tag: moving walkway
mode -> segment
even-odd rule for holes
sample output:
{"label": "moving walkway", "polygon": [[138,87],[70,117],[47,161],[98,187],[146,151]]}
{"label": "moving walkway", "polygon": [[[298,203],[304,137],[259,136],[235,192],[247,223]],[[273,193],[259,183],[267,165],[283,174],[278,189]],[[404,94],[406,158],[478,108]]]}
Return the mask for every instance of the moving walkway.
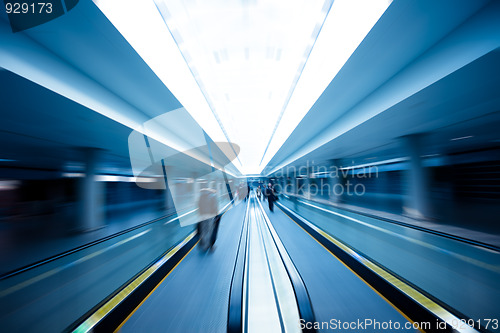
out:
{"label": "moving walkway", "polygon": [[[125,332],[156,331],[173,332],[301,332],[312,332],[338,329],[349,332],[386,330],[440,332],[475,332],[474,325],[458,325],[463,318],[471,319],[441,303],[421,289],[328,232],[320,218],[327,208],[315,209],[315,215],[301,207],[297,213],[285,198],[278,203],[279,208],[272,212],[252,192],[247,201],[228,203],[224,209],[215,251],[203,251],[196,245],[198,240],[195,232],[191,229],[157,259],[86,312],[74,318],[54,307],[42,312],[43,307],[29,309],[30,300],[20,292],[30,283],[34,285],[43,279],[57,286],[59,281],[46,277],[50,270],[2,290],[2,307],[7,310],[0,319],[1,325],[9,331],[36,331],[50,327],[52,331],[93,332],[106,332],[118,330]],[[140,228],[156,228],[156,233],[160,230],[159,223],[164,226],[172,225],[178,217],[174,216],[124,233],[119,240],[110,237],[107,252],[117,251],[124,239],[140,239],[153,230]],[[66,266],[79,267],[82,280],[74,281],[70,279],[60,288],[74,288],[84,296],[85,290],[78,288],[80,281],[87,281],[86,288],[92,288],[88,283],[100,284],[96,278],[89,279],[97,271],[85,271],[82,262],[71,261]],[[6,290],[18,297],[11,297],[13,308],[18,307],[15,316],[8,316]],[[17,317],[26,313],[33,315],[27,326],[20,327],[15,325]],[[100,243],[88,246],[88,260],[101,255],[93,252]],[[134,260],[132,248],[116,261]],[[68,268],[59,265],[60,258],[51,261],[61,272]],[[50,314],[62,316],[60,322],[54,321]],[[11,277],[2,277],[0,283],[5,284]],[[117,264],[110,264],[107,271],[115,269]],[[47,321],[38,319],[47,313]],[[100,269],[106,269],[106,264],[102,263]]]}

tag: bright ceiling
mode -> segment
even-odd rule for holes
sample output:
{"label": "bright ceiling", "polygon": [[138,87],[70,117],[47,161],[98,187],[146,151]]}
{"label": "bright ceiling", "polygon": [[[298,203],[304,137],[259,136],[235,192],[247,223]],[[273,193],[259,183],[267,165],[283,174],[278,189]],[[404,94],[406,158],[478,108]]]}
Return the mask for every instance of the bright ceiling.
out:
{"label": "bright ceiling", "polygon": [[334,0],[301,0],[286,1],[278,0],[203,1],[169,0],[121,0],[118,6],[114,0],[93,0],[101,10],[194,118],[215,141],[228,141],[240,145],[241,151],[236,167],[244,174],[259,174],[296,127],[356,48],[391,3],[387,0]]}

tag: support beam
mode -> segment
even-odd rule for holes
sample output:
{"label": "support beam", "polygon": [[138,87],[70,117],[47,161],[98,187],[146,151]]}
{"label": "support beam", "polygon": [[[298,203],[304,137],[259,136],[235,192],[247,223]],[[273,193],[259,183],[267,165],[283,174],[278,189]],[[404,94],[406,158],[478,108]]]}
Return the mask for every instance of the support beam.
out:
{"label": "support beam", "polygon": [[331,166],[329,170],[328,178],[329,182],[329,200],[334,203],[339,203],[341,198],[341,192],[338,188],[342,189],[342,174],[340,170],[341,165],[339,159],[332,159],[331,162]]}
{"label": "support beam", "polygon": [[104,211],[104,182],[96,182],[97,167],[101,151],[99,149],[91,148],[85,148],[83,152],[85,168],[85,176],[79,180],[78,199],[78,224],[76,229],[83,232],[95,230],[101,228],[103,225]]}
{"label": "support beam", "polygon": [[404,209],[405,213],[411,217],[418,218],[425,218],[429,216],[429,201],[428,197],[429,193],[429,182],[427,169],[423,167],[421,158],[422,154],[422,134],[413,134],[415,135],[406,136],[402,138],[405,150],[409,157],[409,168],[406,175],[408,187]]}

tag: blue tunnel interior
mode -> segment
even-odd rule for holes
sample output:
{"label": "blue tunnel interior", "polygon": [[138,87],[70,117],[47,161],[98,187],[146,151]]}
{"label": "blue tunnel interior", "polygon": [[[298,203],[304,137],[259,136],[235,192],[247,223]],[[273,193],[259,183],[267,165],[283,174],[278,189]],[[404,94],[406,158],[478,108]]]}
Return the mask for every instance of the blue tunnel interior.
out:
{"label": "blue tunnel interior", "polygon": [[1,332],[398,332],[500,332],[500,2],[493,0],[316,0],[276,1],[86,0],[4,1],[0,14],[0,322]]}

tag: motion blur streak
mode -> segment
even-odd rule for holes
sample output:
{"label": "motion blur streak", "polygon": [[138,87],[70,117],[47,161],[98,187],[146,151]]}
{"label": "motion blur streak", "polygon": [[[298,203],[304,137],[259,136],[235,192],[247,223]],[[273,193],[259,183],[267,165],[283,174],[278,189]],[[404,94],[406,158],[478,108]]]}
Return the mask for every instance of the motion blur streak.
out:
{"label": "motion blur streak", "polygon": [[[0,11],[0,327],[7,332],[219,332],[236,333],[252,331],[317,332],[329,330],[328,323],[392,323],[392,331],[416,331],[428,324],[427,332],[500,332],[500,37],[500,2],[496,0],[223,0],[201,1],[157,0],[64,0],[65,7],[44,21],[28,2],[5,0]],[[11,24],[23,20],[22,32]],[[346,327],[347,332],[360,332],[361,328]]]}

